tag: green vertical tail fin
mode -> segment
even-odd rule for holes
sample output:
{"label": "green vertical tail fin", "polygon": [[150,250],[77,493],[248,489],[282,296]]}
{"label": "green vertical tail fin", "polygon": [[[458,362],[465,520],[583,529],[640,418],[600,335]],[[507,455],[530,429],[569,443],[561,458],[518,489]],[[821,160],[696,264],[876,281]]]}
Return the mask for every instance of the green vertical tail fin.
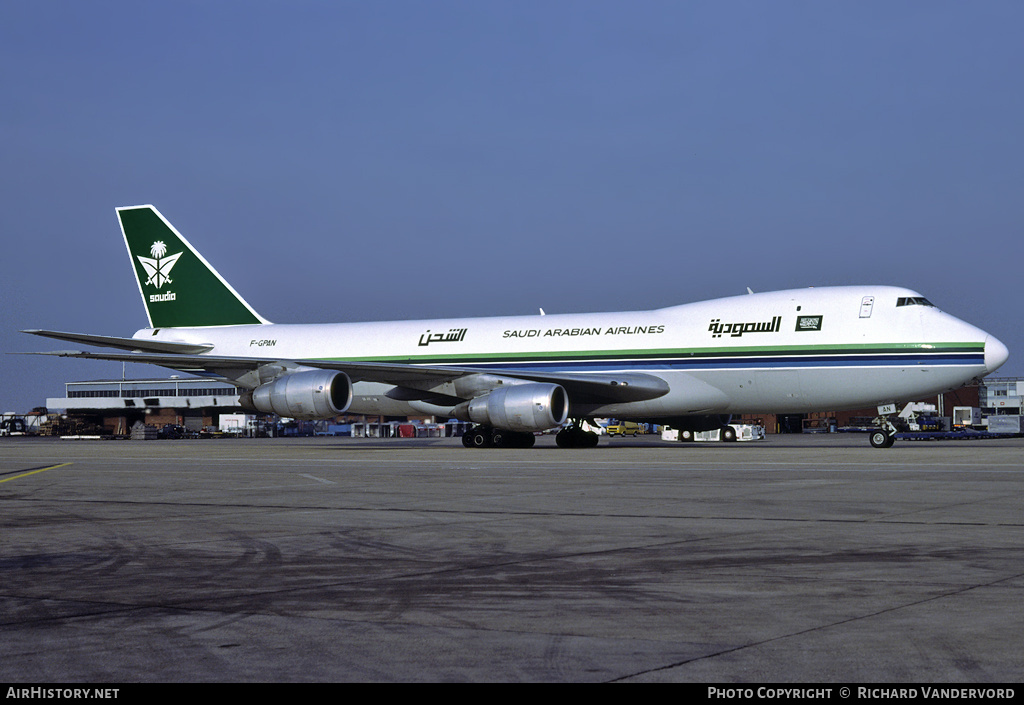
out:
{"label": "green vertical tail fin", "polygon": [[152,205],[117,208],[120,224],[150,323],[152,328],[216,326],[269,323],[251,307]]}

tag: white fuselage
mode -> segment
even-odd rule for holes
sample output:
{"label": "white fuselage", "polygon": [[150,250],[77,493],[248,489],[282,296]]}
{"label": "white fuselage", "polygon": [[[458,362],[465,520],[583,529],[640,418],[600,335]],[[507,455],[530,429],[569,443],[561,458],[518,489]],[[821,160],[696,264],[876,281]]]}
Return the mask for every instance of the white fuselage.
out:
{"label": "white fuselage", "polygon": [[[492,371],[544,371],[559,373],[635,372],[663,378],[671,389],[666,395],[645,401],[598,405],[570,399],[573,416],[611,416],[624,419],[656,419],[692,414],[782,413],[862,408],[892,401],[907,401],[953,389],[998,367],[1006,358],[1006,347],[987,333],[930,305],[916,292],[886,285],[813,288],[745,295],[648,311],[332,324],[273,324],[138,331],[135,337],[213,344],[208,355],[258,357],[270,360],[325,360],[444,366]],[[385,396],[393,387],[378,383],[356,382],[351,412],[389,415],[444,414],[448,409],[417,401],[403,401]]]}

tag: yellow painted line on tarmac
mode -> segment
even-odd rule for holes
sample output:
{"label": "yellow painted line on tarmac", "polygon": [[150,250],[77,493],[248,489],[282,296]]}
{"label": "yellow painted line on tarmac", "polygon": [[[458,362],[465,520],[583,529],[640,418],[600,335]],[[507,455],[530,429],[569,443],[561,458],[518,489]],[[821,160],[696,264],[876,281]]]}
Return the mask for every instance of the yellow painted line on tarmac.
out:
{"label": "yellow painted line on tarmac", "polygon": [[3,479],[0,479],[0,483],[2,483],[32,475],[49,470],[71,465],[73,463],[64,463],[60,464],[37,469],[7,478]]}

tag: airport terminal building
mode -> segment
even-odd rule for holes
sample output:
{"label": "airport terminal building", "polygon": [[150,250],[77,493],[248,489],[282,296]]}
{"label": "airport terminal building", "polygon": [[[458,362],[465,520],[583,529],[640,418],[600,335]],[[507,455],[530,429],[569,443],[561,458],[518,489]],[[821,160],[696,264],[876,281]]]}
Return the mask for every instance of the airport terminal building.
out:
{"label": "airport terminal building", "polygon": [[[126,379],[65,382],[65,397],[52,397],[45,399],[48,410],[64,410],[70,424],[63,424],[64,429],[87,429],[91,432],[117,436],[128,435],[137,423],[152,427],[176,426],[194,434],[211,429],[224,430],[225,426],[238,423],[234,417],[226,424],[222,417],[242,415],[257,422],[246,432],[261,433],[277,427],[278,417],[245,409],[240,405],[238,389],[222,378],[182,376],[168,378]],[[318,421],[291,421],[284,435],[312,435],[320,425],[326,427],[333,422],[360,422],[365,428],[364,433],[397,435],[395,428],[384,428],[405,421],[390,417],[371,417],[373,422],[363,416],[344,414],[334,419]]]}
{"label": "airport terminal building", "polygon": [[66,382],[64,397],[47,398],[47,409],[65,409],[69,417],[85,420],[114,434],[125,434],[137,421],[152,426],[178,425],[190,430],[199,431],[206,427],[217,426],[221,413],[236,413],[240,411],[238,389],[220,378],[180,377],[175,376],[168,379],[128,379]]}

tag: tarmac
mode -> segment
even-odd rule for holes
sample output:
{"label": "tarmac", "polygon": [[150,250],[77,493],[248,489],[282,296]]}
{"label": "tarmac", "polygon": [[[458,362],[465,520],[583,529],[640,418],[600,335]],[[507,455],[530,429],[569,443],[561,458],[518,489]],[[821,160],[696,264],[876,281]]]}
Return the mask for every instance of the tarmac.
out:
{"label": "tarmac", "polygon": [[603,440],[597,449],[560,449],[546,436],[533,449],[465,449],[458,439],[243,439],[167,441],[76,441],[42,438],[0,438],[0,681],[15,683],[314,682],[1008,683],[1019,682],[1024,662],[1024,439],[959,442],[899,442],[890,450],[873,450],[864,434],[772,436],[759,442],[672,444],[655,437]]}

